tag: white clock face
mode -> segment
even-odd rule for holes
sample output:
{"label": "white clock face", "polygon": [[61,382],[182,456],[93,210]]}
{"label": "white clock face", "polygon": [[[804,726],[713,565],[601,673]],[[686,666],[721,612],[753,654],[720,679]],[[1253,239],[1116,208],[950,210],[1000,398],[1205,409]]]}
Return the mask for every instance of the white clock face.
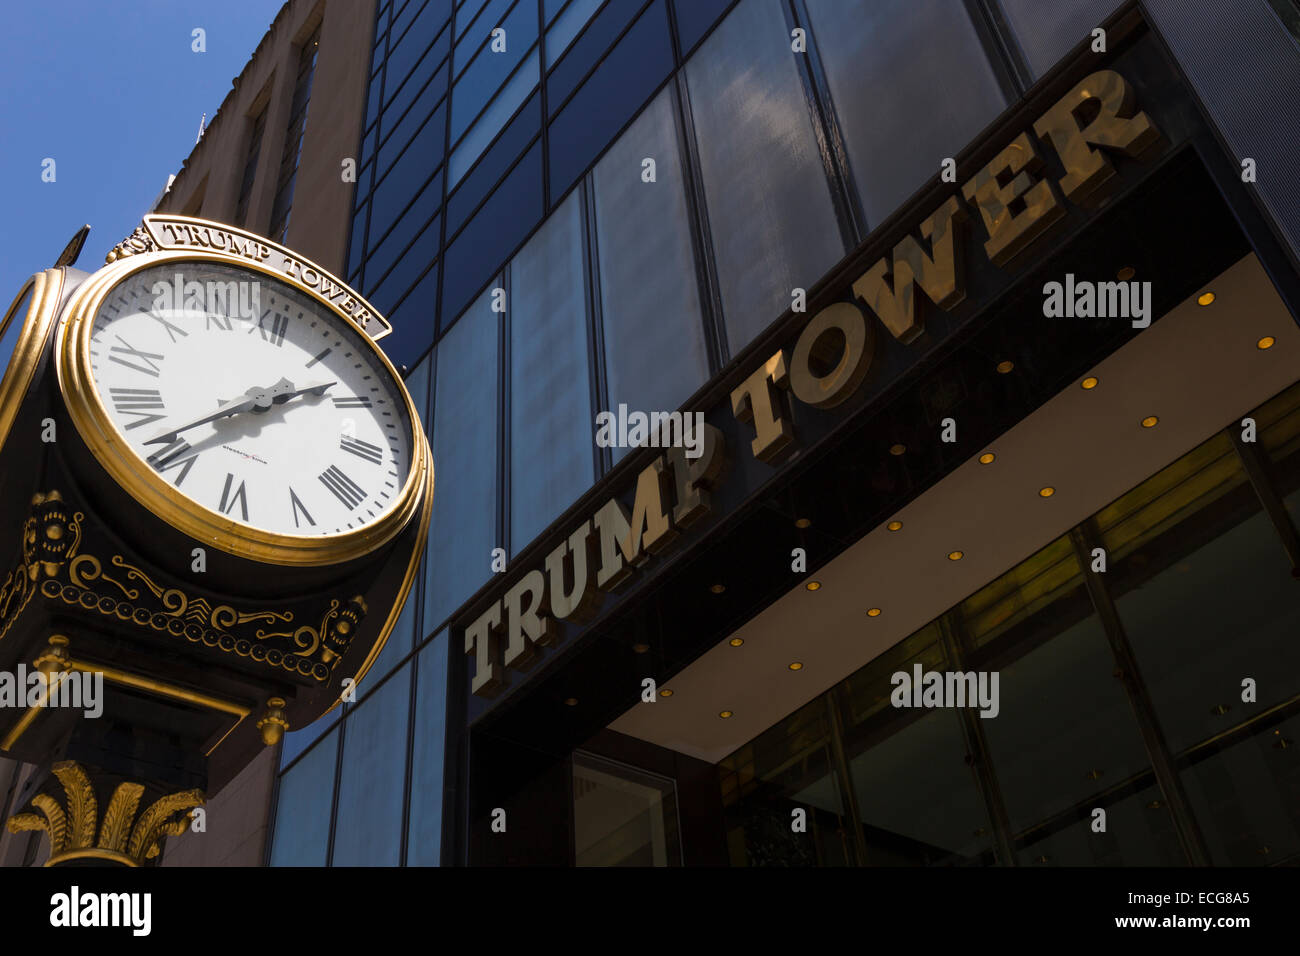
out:
{"label": "white clock face", "polygon": [[352,532],[380,519],[395,506],[412,465],[412,431],[403,390],[361,334],[331,310],[287,284],[255,272],[209,262],[175,262],[134,273],[109,292],[94,319],[89,344],[91,379],[108,416],[137,457],[191,502],[237,522],[274,534],[306,536]]}

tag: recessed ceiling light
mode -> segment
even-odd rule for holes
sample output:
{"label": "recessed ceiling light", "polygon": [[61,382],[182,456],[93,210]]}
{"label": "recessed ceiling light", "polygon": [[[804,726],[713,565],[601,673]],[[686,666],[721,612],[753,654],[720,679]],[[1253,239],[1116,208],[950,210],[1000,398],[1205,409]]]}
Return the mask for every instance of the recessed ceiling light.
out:
{"label": "recessed ceiling light", "polygon": [[1050,486],[1046,486],[1041,488],[1038,493],[1040,497],[1047,498],[1055,494],[1055,488]]}
{"label": "recessed ceiling light", "polygon": [[577,698],[571,697],[565,700],[565,704],[570,707],[575,706],[578,704]]}
{"label": "recessed ceiling light", "polygon": [[796,662],[792,662],[788,665],[788,669],[795,671],[801,670],[803,666],[802,662],[794,661]]}
{"label": "recessed ceiling light", "polygon": [[882,613],[880,608],[876,607],[868,609],[867,614],[870,617],[877,617]]}
{"label": "recessed ceiling light", "polygon": [[794,523],[796,528],[805,529],[811,525],[811,520],[807,518],[799,518]]}
{"label": "recessed ceiling light", "polygon": [[632,646],[633,651],[638,654],[643,654],[649,651],[649,645],[644,643],[637,643]]}
{"label": "recessed ceiling light", "polygon": [[734,637],[728,641],[729,645],[733,647],[738,647],[743,645],[744,639],[738,637]]}
{"label": "recessed ceiling light", "polygon": [[998,363],[996,367],[996,371],[1001,374],[1006,374],[1010,372],[1014,369],[1014,363],[1008,360],[1005,360]]}
{"label": "recessed ceiling light", "polygon": [[1272,336],[1264,336],[1257,341],[1257,349],[1264,350],[1271,348],[1275,343],[1275,338]]}
{"label": "recessed ceiling light", "polygon": [[722,594],[725,590],[725,585],[718,583],[711,585],[710,589],[711,593],[716,594]]}
{"label": "recessed ceiling light", "polygon": [[1119,269],[1117,273],[1117,278],[1122,281],[1127,281],[1132,279],[1136,275],[1136,270],[1130,266],[1124,266]]}
{"label": "recessed ceiling light", "polygon": [[673,696],[674,691],[672,689],[664,688],[659,691],[659,696],[664,697],[669,697]]}
{"label": "recessed ceiling light", "polygon": [[992,463],[995,459],[995,453],[987,452],[980,456],[978,460],[982,464],[987,464]]}
{"label": "recessed ceiling light", "polygon": [[808,591],[818,591],[821,587],[821,582],[814,580],[806,582],[805,586]]}
{"label": "recessed ceiling light", "polygon": [[724,710],[719,713],[719,717],[725,719],[729,718],[733,716],[733,711],[729,710]]}
{"label": "recessed ceiling light", "polygon": [[1202,306],[1208,306],[1216,300],[1215,292],[1208,291],[1201,294],[1197,299],[1198,304]]}
{"label": "recessed ceiling light", "polygon": [[1141,421],[1142,427],[1147,428],[1155,427],[1159,420],[1157,416],[1148,416]]}
{"label": "recessed ceiling light", "polygon": [[892,456],[902,456],[906,451],[906,446],[900,443],[896,443],[890,447],[889,451]]}
{"label": "recessed ceiling light", "polygon": [[954,561],[960,560],[964,556],[964,552],[959,550],[955,550],[947,554],[948,559]]}
{"label": "recessed ceiling light", "polygon": [[1091,376],[1084,379],[1081,383],[1081,387],[1086,390],[1090,390],[1096,387],[1098,383],[1098,378]]}
{"label": "recessed ceiling light", "polygon": [[890,532],[900,530],[903,526],[903,522],[895,520],[888,523],[886,527]]}

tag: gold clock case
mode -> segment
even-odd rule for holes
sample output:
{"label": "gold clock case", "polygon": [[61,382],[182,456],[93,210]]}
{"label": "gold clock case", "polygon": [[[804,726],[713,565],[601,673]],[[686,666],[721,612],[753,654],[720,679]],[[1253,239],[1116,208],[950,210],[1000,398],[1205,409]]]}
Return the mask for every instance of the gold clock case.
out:
{"label": "gold clock case", "polygon": [[[0,336],[4,336],[12,322],[22,322],[23,326],[0,382],[0,447],[4,446],[24,397],[28,394],[48,336],[49,330],[55,319],[63,286],[64,273],[63,269],[50,269],[35,275],[24,284],[0,323]],[[25,315],[16,314],[17,308],[30,291],[32,298]]]}
{"label": "gold clock case", "polygon": [[[336,565],[367,555],[392,540],[419,511],[430,470],[420,419],[402,380],[384,354],[357,323],[327,299],[289,275],[273,271],[247,259],[214,252],[185,250],[140,253],[117,261],[101,269],[79,287],[68,302],[56,334],[55,361],[59,387],[73,424],[102,468],[139,503],[183,534],[236,556],[273,565],[296,566]],[[369,525],[352,531],[309,536],[281,534],[243,525],[182,495],[132,450],[111,420],[92,380],[89,349],[93,322],[102,304],[118,284],[137,272],[160,264],[201,262],[233,266],[290,286],[333,312],[356,333],[357,339],[374,351],[404,398],[411,431],[411,467],[393,508]]]}

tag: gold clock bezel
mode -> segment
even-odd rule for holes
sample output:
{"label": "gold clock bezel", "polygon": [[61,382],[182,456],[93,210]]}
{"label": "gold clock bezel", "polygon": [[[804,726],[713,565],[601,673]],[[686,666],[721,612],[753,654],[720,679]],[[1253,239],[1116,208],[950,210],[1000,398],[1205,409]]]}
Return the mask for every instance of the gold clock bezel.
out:
{"label": "gold clock bezel", "polygon": [[[59,323],[55,353],[58,384],[70,417],[95,458],[114,481],[143,506],[177,530],[200,542],[237,556],[269,564],[291,566],[323,566],[343,563],[367,555],[392,540],[419,511],[429,468],[421,419],[402,379],[384,353],[357,323],[329,300],[301,282],[246,258],[195,250],[143,252],[116,261],[95,273],[74,292]],[[286,285],[329,310],[374,352],[404,400],[410,429],[410,467],[392,508],[369,524],[350,531],[317,535],[291,535],[268,531],[232,520],[179,492],[136,453],[112,421],[94,384],[90,366],[90,335],[96,315],[113,290],[135,273],[167,263],[208,263],[235,267]]]}
{"label": "gold clock bezel", "polygon": [[[0,321],[0,337],[7,333],[11,323],[18,321],[24,323],[0,380],[0,449],[5,445],[23,399],[29,392],[51,326],[55,320],[64,282],[64,269],[50,269],[34,275],[25,282]],[[30,291],[33,297],[24,315],[19,315],[16,310]]]}

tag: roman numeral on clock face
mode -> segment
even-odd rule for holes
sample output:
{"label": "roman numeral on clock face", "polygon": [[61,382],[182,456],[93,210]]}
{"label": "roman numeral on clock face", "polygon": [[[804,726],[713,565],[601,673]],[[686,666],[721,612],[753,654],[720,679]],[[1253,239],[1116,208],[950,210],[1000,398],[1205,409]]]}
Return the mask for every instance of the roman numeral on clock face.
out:
{"label": "roman numeral on clock face", "polygon": [[110,355],[110,360],[132,369],[157,378],[160,372],[159,367],[154,362],[164,360],[163,354],[144,352],[133,347],[120,336],[114,336],[121,345],[111,347],[110,352],[130,356],[134,359],[144,363],[144,367],[121,357],[117,354]]}
{"label": "roman numeral on clock face", "polygon": [[367,496],[365,491],[336,466],[332,465],[324,472],[317,477],[349,510],[354,510]]}
{"label": "roman numeral on clock face", "polygon": [[241,481],[232,494],[232,487],[234,480],[234,474],[228,473],[225,480],[219,507],[222,514],[230,514],[233,510],[236,503],[240,504],[242,520],[248,522],[248,513],[245,482]]}
{"label": "roman numeral on clock face", "polygon": [[165,416],[161,414],[151,414],[152,410],[164,410],[164,405],[159,390],[116,387],[111,387],[109,391],[114,408],[119,414],[136,416],[135,420],[124,426],[128,430],[157,421],[162,420]]}
{"label": "roman numeral on clock face", "polygon": [[146,461],[161,474],[178,467],[181,469],[175,480],[175,486],[179,487],[190,470],[199,454],[185,455],[192,449],[188,442],[179,439],[147,457]]}
{"label": "roman numeral on clock face", "polygon": [[301,501],[297,496],[292,487],[290,487],[291,505],[293,512],[295,527],[301,527],[299,516],[300,512],[310,526],[315,526],[316,523]]}
{"label": "roman numeral on clock face", "polygon": [[[249,329],[250,334],[255,330],[260,331],[262,339],[269,342],[278,347],[283,346],[288,323],[288,317],[268,310],[259,320],[256,326]],[[268,329],[267,321],[269,317],[270,324]]]}
{"label": "roman numeral on clock face", "polygon": [[379,465],[383,459],[383,448],[365,441],[345,435],[340,437],[340,448],[368,462]]}
{"label": "roman numeral on clock face", "polygon": [[152,310],[147,314],[162,326],[173,343],[177,341],[176,336],[177,332],[182,337],[188,336],[188,332],[164,318]]}

